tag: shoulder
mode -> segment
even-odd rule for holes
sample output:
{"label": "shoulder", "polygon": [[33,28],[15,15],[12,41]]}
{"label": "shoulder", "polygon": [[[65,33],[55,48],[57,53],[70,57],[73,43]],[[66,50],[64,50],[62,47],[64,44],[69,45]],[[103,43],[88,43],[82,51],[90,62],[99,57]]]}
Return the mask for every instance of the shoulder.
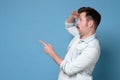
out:
{"label": "shoulder", "polygon": [[99,40],[96,38],[88,43],[88,47],[93,48],[100,48]]}

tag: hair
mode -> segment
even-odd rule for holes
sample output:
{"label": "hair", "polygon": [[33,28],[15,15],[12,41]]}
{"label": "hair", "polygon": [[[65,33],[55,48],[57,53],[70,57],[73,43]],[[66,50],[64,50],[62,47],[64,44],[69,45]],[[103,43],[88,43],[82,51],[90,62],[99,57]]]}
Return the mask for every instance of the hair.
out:
{"label": "hair", "polygon": [[101,16],[99,12],[98,12],[94,9],[90,7],[82,7],[78,9],[78,13],[86,12],[86,16],[88,19],[92,19],[94,22],[95,24],[95,28],[96,30],[101,20]]}

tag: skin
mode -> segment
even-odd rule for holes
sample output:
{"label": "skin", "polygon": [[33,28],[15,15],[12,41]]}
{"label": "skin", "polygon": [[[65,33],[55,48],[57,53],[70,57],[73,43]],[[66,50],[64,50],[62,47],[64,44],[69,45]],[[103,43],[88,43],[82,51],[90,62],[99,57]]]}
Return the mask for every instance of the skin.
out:
{"label": "skin", "polygon": [[[83,12],[79,14],[77,11],[73,11],[70,15],[66,21],[68,22],[66,23],[74,23],[76,18],[77,19],[78,19],[77,23],[76,24],[78,30],[80,35],[81,35],[80,38],[80,39],[84,39],[94,34],[95,33],[94,22],[93,20],[87,20],[86,15],[86,14],[87,13]],[[44,52],[50,56],[56,63],[59,67],[60,65],[63,60],[61,57],[59,57],[53,48],[51,44],[48,44],[41,40],[38,41],[44,46]]]}
{"label": "skin", "polygon": [[50,56],[56,63],[59,67],[61,63],[63,61],[62,58],[60,58],[54,50],[52,46],[53,45],[48,44],[41,40],[40,39],[40,43],[44,46],[44,52]]}

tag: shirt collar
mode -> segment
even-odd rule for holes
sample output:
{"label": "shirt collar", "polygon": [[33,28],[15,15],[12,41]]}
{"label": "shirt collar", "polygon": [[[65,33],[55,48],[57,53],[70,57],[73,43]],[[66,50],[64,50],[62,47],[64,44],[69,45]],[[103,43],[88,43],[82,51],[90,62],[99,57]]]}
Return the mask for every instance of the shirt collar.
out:
{"label": "shirt collar", "polygon": [[96,34],[94,34],[90,36],[89,37],[84,39],[80,39],[80,42],[83,42],[88,43],[96,38]]}

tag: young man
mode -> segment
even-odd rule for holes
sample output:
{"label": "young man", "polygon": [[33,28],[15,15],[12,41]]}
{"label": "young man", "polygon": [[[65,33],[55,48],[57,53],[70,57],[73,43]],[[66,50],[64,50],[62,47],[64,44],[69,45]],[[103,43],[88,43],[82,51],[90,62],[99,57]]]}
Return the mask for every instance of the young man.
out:
{"label": "young man", "polygon": [[[65,59],[60,58],[56,53],[53,48],[50,44],[47,44],[41,40],[40,41],[44,46],[44,52],[46,53],[60,66],[61,70],[59,75],[58,80],[92,80],[92,73],[96,63],[97,62],[100,55],[100,47],[98,39],[96,37],[96,30],[101,20],[101,15],[94,9],[90,7],[83,7],[79,9],[77,10],[79,11],[73,11],[68,18],[65,23],[65,26],[68,31],[74,36],[73,40],[71,41],[68,47],[68,51],[65,57]],[[77,18],[77,23],[75,23],[75,22]]]}

